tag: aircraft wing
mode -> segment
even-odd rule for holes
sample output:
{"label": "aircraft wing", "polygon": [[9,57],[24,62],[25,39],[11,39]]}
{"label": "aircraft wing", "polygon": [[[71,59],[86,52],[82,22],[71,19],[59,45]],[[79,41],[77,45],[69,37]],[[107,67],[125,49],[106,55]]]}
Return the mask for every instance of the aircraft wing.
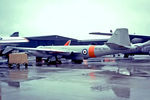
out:
{"label": "aircraft wing", "polygon": [[17,47],[13,47],[7,46],[3,52],[1,53],[4,54],[5,54],[11,51],[16,50],[21,50],[26,51],[30,53],[31,52],[35,52],[33,51],[38,52],[41,54],[46,54],[50,56],[55,55],[70,55],[73,51],[73,53],[80,54],[76,51],[69,50],[71,51],[67,50],[68,51],[62,50],[52,49],[38,48],[29,48]]}
{"label": "aircraft wing", "polygon": [[111,36],[113,34],[111,33],[105,33],[97,32],[93,32],[88,34],[99,35],[104,35]]}
{"label": "aircraft wing", "polygon": [[[32,54],[34,55],[33,51],[34,52],[38,52],[37,53],[49,56],[62,55],[70,55],[72,51],[67,51],[54,49],[50,49],[40,48],[27,48],[15,47],[14,49],[18,50],[22,50],[27,51]],[[74,50],[74,52],[75,52],[75,51]]]}

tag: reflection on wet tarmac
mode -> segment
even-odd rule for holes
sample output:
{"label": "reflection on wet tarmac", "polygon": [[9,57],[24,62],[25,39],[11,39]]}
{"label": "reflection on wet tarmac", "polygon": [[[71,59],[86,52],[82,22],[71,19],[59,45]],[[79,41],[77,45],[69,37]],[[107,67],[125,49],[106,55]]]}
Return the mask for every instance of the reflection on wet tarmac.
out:
{"label": "reflection on wet tarmac", "polygon": [[89,75],[92,80],[95,80],[96,78],[95,73],[94,72],[90,72]]}
{"label": "reflection on wet tarmac", "polygon": [[19,70],[21,69],[17,69],[15,70],[9,70],[8,73],[8,78],[10,78],[10,80],[15,81],[28,79],[28,70],[24,69]]}
{"label": "reflection on wet tarmac", "polygon": [[9,84],[7,85],[18,88],[20,87],[20,82],[8,81],[7,83]]}
{"label": "reflection on wet tarmac", "polygon": [[123,98],[130,98],[130,88],[126,87],[115,86],[114,88],[112,85],[112,89],[113,91],[116,95],[117,96]]}
{"label": "reflection on wet tarmac", "polygon": [[1,81],[0,83],[0,100],[2,100],[2,95],[1,97],[2,93],[1,86]]}
{"label": "reflection on wet tarmac", "polygon": [[[130,62],[119,60],[117,58],[117,62],[114,58],[107,59],[101,60],[98,59],[99,62],[85,61],[87,63],[79,64],[64,64],[48,66],[45,65],[41,67],[34,66],[30,66],[27,70],[23,69],[17,70],[19,69],[14,69],[10,70],[6,68],[0,68],[0,83],[1,81],[0,88],[0,100],[27,100],[25,99],[32,100],[42,100],[40,99],[47,100],[89,100],[147,100],[150,98],[149,94],[150,90],[150,67],[146,65],[133,64],[131,59]],[[135,60],[132,61],[135,62]]]}

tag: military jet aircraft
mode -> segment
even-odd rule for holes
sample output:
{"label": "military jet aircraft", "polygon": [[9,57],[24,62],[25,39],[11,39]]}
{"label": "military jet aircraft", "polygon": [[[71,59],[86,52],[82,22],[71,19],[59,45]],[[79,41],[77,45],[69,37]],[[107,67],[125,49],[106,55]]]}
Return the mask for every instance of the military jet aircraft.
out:
{"label": "military jet aircraft", "polygon": [[130,43],[128,32],[128,29],[124,28],[118,28],[120,29],[116,29],[116,30],[109,40],[107,41],[105,45],[77,45],[79,46],[68,45],[70,44],[69,40],[65,45],[66,46],[39,46],[35,48],[17,47],[6,47],[6,48],[3,52],[3,54],[7,53],[13,50],[25,50],[29,52],[31,54],[37,57],[37,62],[42,61],[39,59],[43,58],[47,58],[47,61],[51,63],[50,58],[55,57],[55,62],[57,63],[61,63],[60,58],[62,58],[71,59],[73,62],[78,63],[82,63],[83,59],[91,58],[96,57],[98,57],[106,55],[110,55],[120,53],[124,53],[134,51],[135,48],[132,48],[131,44]]}

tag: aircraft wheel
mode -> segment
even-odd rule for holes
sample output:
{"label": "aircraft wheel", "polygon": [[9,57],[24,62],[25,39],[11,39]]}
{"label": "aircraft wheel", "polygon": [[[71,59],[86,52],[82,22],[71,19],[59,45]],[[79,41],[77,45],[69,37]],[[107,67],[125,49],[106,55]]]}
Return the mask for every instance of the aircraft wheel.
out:
{"label": "aircraft wheel", "polygon": [[28,67],[28,64],[27,63],[23,64],[25,65],[25,69],[29,68]]}
{"label": "aircraft wheel", "polygon": [[18,64],[16,65],[19,70],[20,68],[20,64]]}
{"label": "aircraft wheel", "polygon": [[82,60],[73,60],[71,61],[77,64],[80,64],[84,61]]}
{"label": "aircraft wheel", "polygon": [[42,57],[36,57],[36,66],[42,66]]}
{"label": "aircraft wheel", "polygon": [[12,69],[10,68],[12,68],[12,64],[8,64],[8,68]]}

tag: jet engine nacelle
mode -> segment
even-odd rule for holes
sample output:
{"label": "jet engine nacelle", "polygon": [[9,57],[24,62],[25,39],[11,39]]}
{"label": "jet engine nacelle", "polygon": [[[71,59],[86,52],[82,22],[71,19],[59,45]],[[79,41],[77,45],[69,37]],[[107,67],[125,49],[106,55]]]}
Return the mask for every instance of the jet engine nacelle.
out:
{"label": "jet engine nacelle", "polygon": [[145,46],[147,47],[144,47],[140,50],[145,53],[149,53],[150,51],[150,46]]}
{"label": "jet engine nacelle", "polygon": [[137,43],[142,43],[143,39],[141,38],[134,38],[130,41],[134,44]]}

